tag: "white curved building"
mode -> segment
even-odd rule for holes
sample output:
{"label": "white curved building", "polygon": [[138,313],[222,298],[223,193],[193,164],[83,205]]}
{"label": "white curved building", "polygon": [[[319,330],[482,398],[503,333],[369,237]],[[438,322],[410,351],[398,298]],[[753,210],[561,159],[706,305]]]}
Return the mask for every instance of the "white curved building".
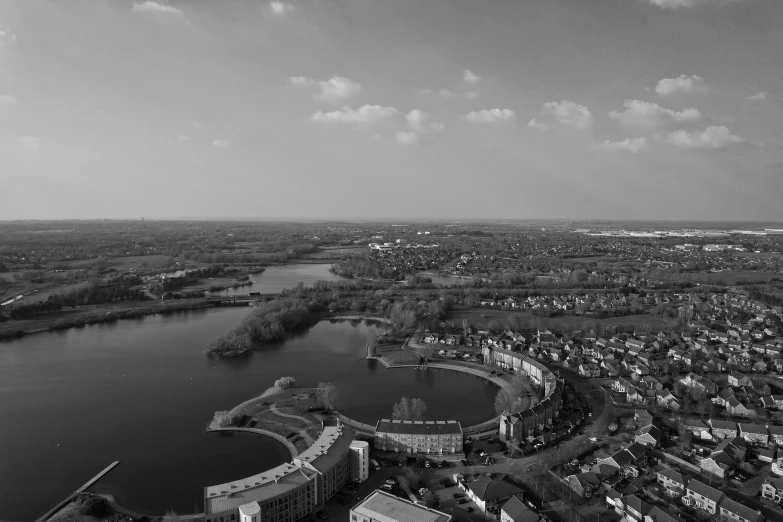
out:
{"label": "white curved building", "polygon": [[364,482],[369,477],[369,462],[370,458],[369,451],[369,443],[364,441],[355,440],[351,442],[350,449],[350,474],[351,478],[355,478],[362,482]]}

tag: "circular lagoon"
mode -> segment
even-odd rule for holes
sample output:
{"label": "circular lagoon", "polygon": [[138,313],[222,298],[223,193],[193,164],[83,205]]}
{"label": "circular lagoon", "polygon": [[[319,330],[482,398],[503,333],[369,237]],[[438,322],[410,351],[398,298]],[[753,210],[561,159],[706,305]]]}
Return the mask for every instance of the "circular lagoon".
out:
{"label": "circular lagoon", "polygon": [[116,459],[122,463],[96,483],[92,491],[112,493],[124,506],[156,515],[172,510],[180,514],[202,511],[203,486],[247,476],[291,460],[284,446],[271,438],[241,433],[226,435],[204,432],[215,411],[228,409],[261,393],[281,376],[292,375],[300,386],[313,386],[328,380],[337,386],[339,411],[354,419],[371,424],[391,414],[392,404],[404,396],[422,398],[428,404],[428,420],[456,419],[467,426],[491,419],[497,387],[481,378],[447,370],[385,369],[379,362],[365,359],[366,336],[375,326],[364,323],[325,321],[280,343],[270,344],[241,358],[212,360],[204,355],[207,342],[231,329],[249,312],[244,308],[222,308],[162,316],[153,316],[25,337],[0,344],[0,492],[0,520],[34,520]]}

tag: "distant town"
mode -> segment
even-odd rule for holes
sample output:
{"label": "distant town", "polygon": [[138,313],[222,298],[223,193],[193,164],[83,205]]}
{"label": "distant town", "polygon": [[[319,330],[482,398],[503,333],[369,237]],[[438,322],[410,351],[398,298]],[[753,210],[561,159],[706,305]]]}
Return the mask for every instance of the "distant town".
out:
{"label": "distant town", "polygon": [[[90,490],[92,482],[53,506],[41,521],[150,519],[243,522],[314,520],[378,521],[562,521],[613,520],[651,522],[707,520],[778,521],[783,493],[783,333],[783,236],[769,227],[758,231],[579,227],[574,225],[485,223],[396,226],[387,224],[93,221],[60,223],[24,222],[0,224],[1,331],[4,349],[39,333],[224,306],[245,306],[249,311],[233,329],[203,343],[208,357],[240,357],[324,321],[374,324],[377,332],[366,339],[366,360],[381,372],[456,372],[478,378],[495,391],[494,407],[480,414],[486,421],[470,425],[445,417],[418,398],[398,397],[393,411],[380,411],[373,423],[355,419],[340,404],[340,381],[297,385],[297,375],[281,377],[264,394],[215,413],[208,431],[254,433],[280,441],[292,456],[284,464],[203,488],[203,509],[192,514],[136,513],[111,495]],[[313,271],[312,279],[271,279],[279,268]],[[119,462],[94,479],[111,476]]]}

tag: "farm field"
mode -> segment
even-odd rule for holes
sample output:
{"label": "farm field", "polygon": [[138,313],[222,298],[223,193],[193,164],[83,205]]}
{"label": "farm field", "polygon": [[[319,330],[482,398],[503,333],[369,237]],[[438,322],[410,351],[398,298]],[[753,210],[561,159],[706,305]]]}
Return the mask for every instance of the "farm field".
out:
{"label": "farm field", "polygon": [[448,314],[447,319],[459,325],[462,319],[467,319],[469,323],[486,326],[493,320],[502,320],[511,316],[516,316],[529,323],[530,327],[554,328],[565,327],[583,330],[598,327],[609,327],[613,326],[624,327],[649,327],[654,330],[669,327],[667,320],[647,314],[642,314],[602,319],[586,316],[570,316],[566,315],[548,318],[536,316],[529,311],[502,310],[482,308],[457,308]]}
{"label": "farm field", "polygon": [[741,283],[753,283],[768,282],[775,277],[783,279],[783,275],[772,272],[738,271],[726,270],[728,271],[714,272],[688,273],[681,273],[680,277],[696,283],[711,284],[722,284],[733,285]]}

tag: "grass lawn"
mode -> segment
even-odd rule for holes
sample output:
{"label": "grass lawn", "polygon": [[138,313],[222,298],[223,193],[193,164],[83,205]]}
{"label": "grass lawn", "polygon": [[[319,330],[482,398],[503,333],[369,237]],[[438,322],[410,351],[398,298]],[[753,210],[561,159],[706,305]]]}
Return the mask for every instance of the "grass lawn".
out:
{"label": "grass lawn", "polygon": [[451,320],[459,325],[463,319],[467,319],[469,323],[484,326],[494,320],[501,320],[513,316],[521,317],[523,321],[529,322],[531,328],[539,325],[543,328],[566,326],[578,329],[588,329],[597,326],[636,326],[645,327],[649,325],[651,329],[667,328],[667,320],[646,314],[633,315],[603,319],[599,319],[589,316],[560,316],[548,318],[535,316],[531,311],[523,311],[503,310],[483,308],[457,308],[448,314],[447,320]]}

